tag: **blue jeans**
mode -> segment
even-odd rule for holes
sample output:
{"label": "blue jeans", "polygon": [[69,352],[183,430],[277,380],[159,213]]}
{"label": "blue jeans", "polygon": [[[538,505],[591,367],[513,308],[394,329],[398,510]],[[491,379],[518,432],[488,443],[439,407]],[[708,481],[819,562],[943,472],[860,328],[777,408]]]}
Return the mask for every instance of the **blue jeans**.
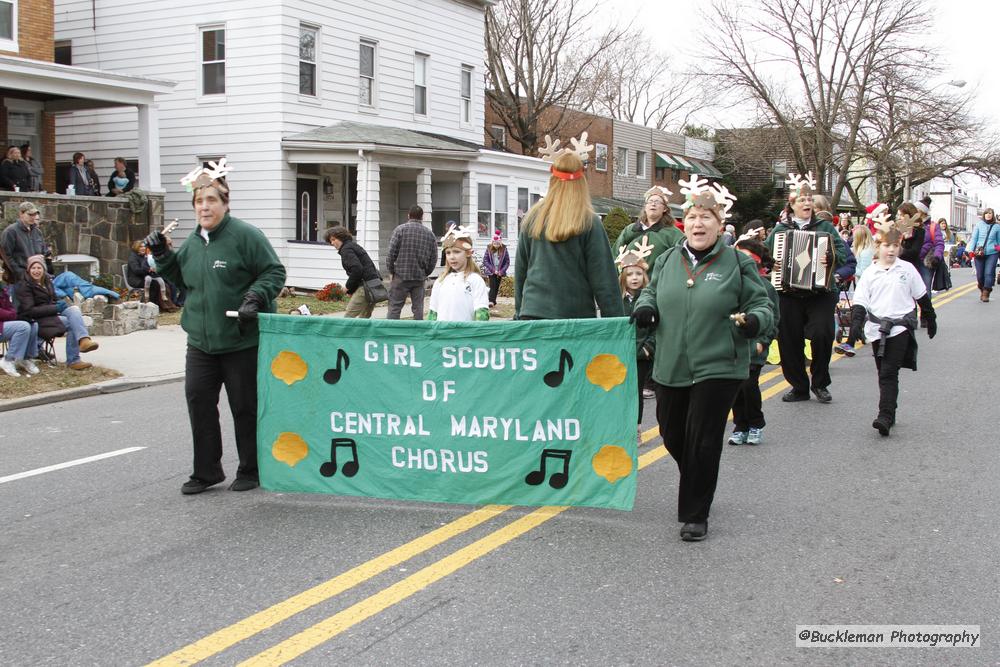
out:
{"label": "blue jeans", "polygon": [[995,283],[997,264],[1000,253],[989,254],[984,257],[975,257],[974,262],[976,271],[978,288],[983,289],[991,290]]}
{"label": "blue jeans", "polygon": [[67,330],[66,337],[66,363],[70,364],[80,360],[79,340],[83,338],[89,337],[89,333],[83,322],[81,310],[76,306],[70,306],[63,311],[59,316]]}
{"label": "blue jeans", "polygon": [[928,295],[931,295],[933,279],[935,269],[928,268],[921,262],[919,268],[919,272],[924,283]]}
{"label": "blue jeans", "polygon": [[37,323],[31,323],[16,320],[3,322],[3,329],[0,333],[0,339],[9,341],[5,358],[11,362],[26,359],[28,350],[37,350],[37,333],[38,327]]}

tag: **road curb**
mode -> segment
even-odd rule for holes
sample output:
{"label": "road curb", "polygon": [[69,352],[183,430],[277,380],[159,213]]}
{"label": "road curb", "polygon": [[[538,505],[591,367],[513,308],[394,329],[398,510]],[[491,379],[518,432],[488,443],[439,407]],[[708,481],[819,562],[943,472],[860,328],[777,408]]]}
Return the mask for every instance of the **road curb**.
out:
{"label": "road curb", "polygon": [[150,378],[138,379],[120,378],[69,389],[47,392],[27,397],[0,401],[0,412],[4,412],[105,394],[110,394],[180,381],[184,378],[184,372]]}

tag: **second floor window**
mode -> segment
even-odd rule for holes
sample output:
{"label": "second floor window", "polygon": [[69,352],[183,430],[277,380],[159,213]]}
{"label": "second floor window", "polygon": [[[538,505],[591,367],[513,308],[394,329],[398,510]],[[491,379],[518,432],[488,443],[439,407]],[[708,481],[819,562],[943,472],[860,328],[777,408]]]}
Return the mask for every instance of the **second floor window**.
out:
{"label": "second floor window", "polygon": [[471,123],[472,103],[472,79],[473,67],[463,64],[460,75],[460,90],[461,104],[460,121],[463,123]]}
{"label": "second floor window", "polygon": [[[16,0],[0,0],[0,40],[14,41],[16,36],[16,20],[17,16],[16,7]],[[15,44],[13,49],[4,48],[4,50],[17,50],[17,45]]]}
{"label": "second floor window", "polygon": [[360,46],[359,87],[359,102],[364,106],[374,106],[375,102],[375,69],[376,47],[375,43],[366,41],[361,41]]}
{"label": "second floor window", "polygon": [[641,178],[646,176],[646,153],[642,151],[636,151],[636,176]]}
{"label": "second floor window", "polygon": [[627,148],[618,148],[617,151],[616,166],[616,175],[627,175],[628,152]]}
{"label": "second floor window", "polygon": [[504,150],[506,147],[506,128],[499,125],[490,125],[489,132],[491,139],[491,148],[497,150]]}
{"label": "second floor window", "polygon": [[225,30],[221,28],[203,28],[202,33],[202,95],[224,94],[226,90],[225,83]]}
{"label": "second floor window", "polygon": [[300,95],[316,96],[316,50],[318,34],[318,29],[310,26],[300,25],[299,58],[299,91]]}
{"label": "second floor window", "polygon": [[427,87],[427,73],[429,56],[416,52],[414,60],[414,113],[420,115],[427,115],[427,98],[428,94]]}
{"label": "second floor window", "polygon": [[597,143],[599,144],[595,144],[595,169],[598,171],[606,172],[608,167],[608,145]]}

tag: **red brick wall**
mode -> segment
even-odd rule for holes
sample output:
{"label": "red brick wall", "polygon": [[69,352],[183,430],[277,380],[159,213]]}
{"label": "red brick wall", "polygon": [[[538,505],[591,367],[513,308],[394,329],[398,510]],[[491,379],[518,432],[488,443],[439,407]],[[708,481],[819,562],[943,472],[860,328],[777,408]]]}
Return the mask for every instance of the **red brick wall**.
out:
{"label": "red brick wall", "polygon": [[41,153],[37,158],[41,160],[44,170],[42,187],[48,192],[52,193],[56,191],[55,154],[55,144],[56,130],[55,115],[44,111],[42,115],[41,140],[42,144]]}
{"label": "red brick wall", "polygon": [[0,55],[11,55],[19,57],[50,62],[54,62],[54,0],[19,0],[18,5],[18,36],[19,52],[0,51]]}

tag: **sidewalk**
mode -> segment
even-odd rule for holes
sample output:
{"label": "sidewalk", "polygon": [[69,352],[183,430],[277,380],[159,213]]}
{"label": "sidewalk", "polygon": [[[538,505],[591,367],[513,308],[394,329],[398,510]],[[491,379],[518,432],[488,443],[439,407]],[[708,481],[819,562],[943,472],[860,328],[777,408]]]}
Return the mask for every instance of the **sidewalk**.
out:
{"label": "sidewalk", "polygon": [[[122,376],[112,380],[59,391],[47,392],[16,399],[0,400],[0,412],[102,394],[112,393],[183,380],[184,376],[187,335],[179,325],[170,325],[151,330],[138,331],[122,336],[93,336],[100,348],[83,356],[85,360],[93,364],[118,371]],[[388,312],[387,304],[375,308],[372,319],[385,319]],[[412,312],[408,300],[401,313],[401,319],[412,319]],[[64,362],[65,346],[61,340],[56,343],[57,356]],[[513,299],[501,297],[497,301],[513,303]],[[343,317],[344,312],[326,315],[332,317]]]}

